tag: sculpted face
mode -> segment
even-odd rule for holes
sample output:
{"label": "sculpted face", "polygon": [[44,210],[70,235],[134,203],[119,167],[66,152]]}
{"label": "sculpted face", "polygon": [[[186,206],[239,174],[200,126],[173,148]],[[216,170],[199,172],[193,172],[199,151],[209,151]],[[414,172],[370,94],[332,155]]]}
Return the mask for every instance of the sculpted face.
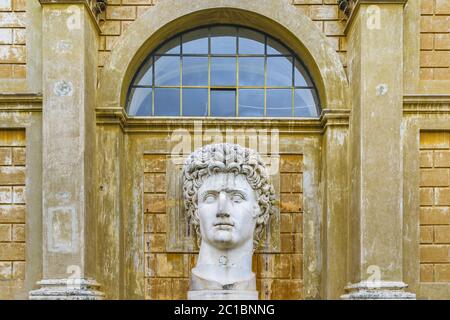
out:
{"label": "sculpted face", "polygon": [[228,173],[219,173],[207,177],[198,191],[198,215],[200,222],[200,231],[202,236],[202,240],[219,249],[231,249],[236,248],[249,241],[253,241],[253,235],[256,223],[256,218],[259,214],[259,208],[255,192],[242,174],[236,175]]}

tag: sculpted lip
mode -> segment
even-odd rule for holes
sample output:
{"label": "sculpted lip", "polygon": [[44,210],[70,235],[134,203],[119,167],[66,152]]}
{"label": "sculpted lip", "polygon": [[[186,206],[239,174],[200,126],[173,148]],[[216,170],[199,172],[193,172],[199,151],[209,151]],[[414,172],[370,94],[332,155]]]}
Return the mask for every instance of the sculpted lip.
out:
{"label": "sculpted lip", "polygon": [[212,225],[217,226],[232,226],[230,227],[234,226],[234,223],[230,222],[217,222]]}

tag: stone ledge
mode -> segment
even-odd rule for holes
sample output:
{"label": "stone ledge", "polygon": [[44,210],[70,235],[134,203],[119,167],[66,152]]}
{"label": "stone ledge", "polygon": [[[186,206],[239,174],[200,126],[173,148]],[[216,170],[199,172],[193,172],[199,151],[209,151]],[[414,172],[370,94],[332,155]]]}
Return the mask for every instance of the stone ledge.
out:
{"label": "stone ledge", "polygon": [[36,103],[41,104],[43,100],[42,99],[42,95],[40,94],[22,94],[18,93],[20,94],[0,94],[0,103]]}
{"label": "stone ledge", "polygon": [[348,127],[350,118],[351,110],[349,109],[323,109],[321,114],[320,117],[321,124],[323,128],[326,128],[330,126],[341,126]]}
{"label": "stone ledge", "polygon": [[0,112],[42,112],[42,94],[0,94]]}
{"label": "stone ledge", "polygon": [[203,128],[230,128],[234,127],[251,128],[269,128],[278,129],[280,133],[315,133],[322,134],[325,128],[329,126],[349,126],[350,109],[323,109],[319,118],[291,118],[233,117],[159,117],[155,116],[149,117],[129,117],[122,108],[96,108],[97,124],[110,125],[120,125],[125,132],[171,132],[176,128],[194,129],[195,124],[200,122]]}
{"label": "stone ledge", "polygon": [[450,94],[411,94],[409,95],[405,95],[404,98],[404,104],[428,104],[432,103],[435,104],[450,104]]}
{"label": "stone ledge", "polygon": [[188,291],[188,300],[258,300],[258,291],[229,290],[201,290],[197,291]]}
{"label": "stone ledge", "polygon": [[340,299],[349,300],[416,300],[416,294],[404,291],[407,287],[406,283],[401,282],[379,281],[361,281],[361,282],[347,286],[345,289],[349,294],[342,295]]}
{"label": "stone ledge", "polygon": [[95,280],[87,279],[47,279],[39,281],[37,284],[42,287],[36,290],[30,291],[29,296],[30,300],[101,300],[104,298],[104,294],[98,290],[100,286]]}
{"label": "stone ledge", "polygon": [[450,114],[450,95],[446,94],[437,94],[433,95],[405,95],[403,105],[403,114],[439,114],[446,115]]}

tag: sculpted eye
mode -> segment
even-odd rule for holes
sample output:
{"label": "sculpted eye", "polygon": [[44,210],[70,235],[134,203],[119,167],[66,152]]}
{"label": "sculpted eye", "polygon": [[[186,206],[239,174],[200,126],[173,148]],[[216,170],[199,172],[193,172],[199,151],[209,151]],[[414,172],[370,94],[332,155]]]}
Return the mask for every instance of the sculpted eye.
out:
{"label": "sculpted eye", "polygon": [[217,197],[215,194],[209,193],[204,196],[203,201],[207,203],[211,203],[215,201]]}
{"label": "sculpted eye", "polygon": [[245,200],[244,196],[240,194],[233,194],[231,198],[232,201],[236,203],[239,203],[243,201],[244,200]]}

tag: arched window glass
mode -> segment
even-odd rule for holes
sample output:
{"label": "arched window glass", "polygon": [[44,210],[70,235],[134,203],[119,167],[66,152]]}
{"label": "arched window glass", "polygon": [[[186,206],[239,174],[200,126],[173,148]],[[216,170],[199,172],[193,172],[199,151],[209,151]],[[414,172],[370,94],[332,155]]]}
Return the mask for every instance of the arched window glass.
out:
{"label": "arched window glass", "polygon": [[185,32],[170,39],[148,56],[136,74],[129,89],[127,103],[127,111],[130,116],[190,116],[213,117],[317,117],[320,113],[320,105],[316,88],[304,65],[293,52],[278,41],[263,33],[248,28],[228,25],[205,27]]}

